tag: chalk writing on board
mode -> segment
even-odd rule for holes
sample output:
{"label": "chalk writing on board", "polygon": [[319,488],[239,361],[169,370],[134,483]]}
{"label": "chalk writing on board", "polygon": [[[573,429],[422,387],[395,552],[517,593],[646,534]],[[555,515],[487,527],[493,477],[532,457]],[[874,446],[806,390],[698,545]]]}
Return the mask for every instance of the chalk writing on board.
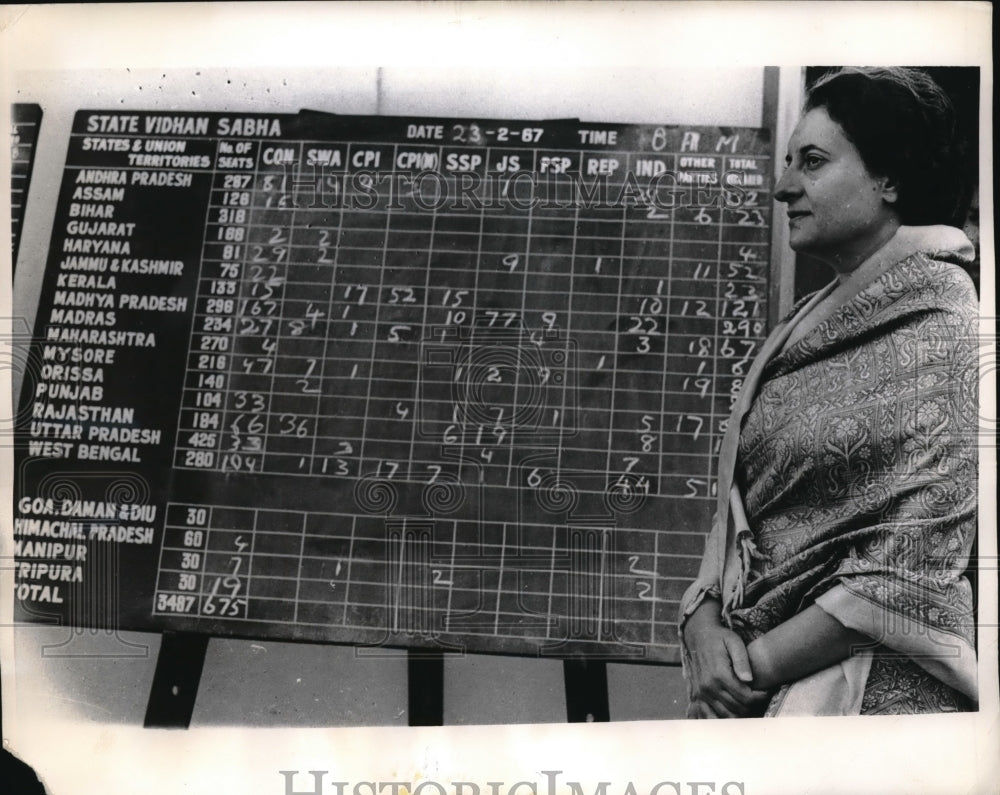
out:
{"label": "chalk writing on board", "polygon": [[730,406],[767,327],[772,144],[764,129],[376,117],[80,111],[71,134],[22,404],[28,418],[17,431],[16,590],[20,619],[387,646],[420,646],[527,654],[591,654],[676,662],[676,601],[696,570],[712,511],[715,459]]}

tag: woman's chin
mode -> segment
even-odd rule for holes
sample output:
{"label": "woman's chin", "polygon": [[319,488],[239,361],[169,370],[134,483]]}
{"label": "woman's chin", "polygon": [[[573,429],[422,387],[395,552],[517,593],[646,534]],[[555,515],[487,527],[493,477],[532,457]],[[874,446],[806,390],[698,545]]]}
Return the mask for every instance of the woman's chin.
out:
{"label": "woman's chin", "polygon": [[824,261],[828,261],[830,254],[829,248],[818,244],[814,237],[800,230],[791,229],[788,242],[789,247],[797,254],[807,255]]}
{"label": "woman's chin", "polygon": [[790,234],[788,244],[792,250],[799,254],[813,254],[812,247],[807,236],[797,233],[793,230]]}

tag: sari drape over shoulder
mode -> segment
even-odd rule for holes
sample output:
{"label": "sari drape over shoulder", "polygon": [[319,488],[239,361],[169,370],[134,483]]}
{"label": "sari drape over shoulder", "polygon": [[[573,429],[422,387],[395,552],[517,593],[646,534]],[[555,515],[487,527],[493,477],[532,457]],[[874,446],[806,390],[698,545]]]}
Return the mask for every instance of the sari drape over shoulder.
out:
{"label": "sari drape over shoulder", "polygon": [[872,648],[789,686],[779,694],[786,713],[857,714],[874,653],[897,655],[917,664],[922,670],[973,700],[977,692],[972,588],[964,575],[975,538],[977,511],[978,304],[971,280],[955,263],[970,259],[973,249],[962,233],[949,227],[902,227],[894,238],[842,283],[835,282],[798,306],[768,339],[745,382],[720,453],[718,510],[698,577],[681,600],[681,640],[684,621],[708,594],[721,601],[724,621],[748,643],[813,604],[872,639]]}

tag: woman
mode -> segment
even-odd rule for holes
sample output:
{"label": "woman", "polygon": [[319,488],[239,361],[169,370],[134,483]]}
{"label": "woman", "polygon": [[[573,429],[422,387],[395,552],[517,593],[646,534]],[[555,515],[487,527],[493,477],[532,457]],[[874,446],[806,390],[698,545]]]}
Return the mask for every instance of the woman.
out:
{"label": "woman", "polygon": [[894,714],[972,709],[977,696],[972,589],[964,575],[976,531],[977,301],[971,281],[959,265],[972,259],[973,248],[960,229],[968,201],[952,107],[937,85],[920,71],[903,69],[847,69],[824,77],[810,90],[774,196],[787,205],[790,246],[827,262],[836,277],[826,288],[804,300],[770,336],[743,387],[720,454],[718,510],[698,578],[681,601],[681,635],[691,699],[688,716],[704,718],[788,714]]}

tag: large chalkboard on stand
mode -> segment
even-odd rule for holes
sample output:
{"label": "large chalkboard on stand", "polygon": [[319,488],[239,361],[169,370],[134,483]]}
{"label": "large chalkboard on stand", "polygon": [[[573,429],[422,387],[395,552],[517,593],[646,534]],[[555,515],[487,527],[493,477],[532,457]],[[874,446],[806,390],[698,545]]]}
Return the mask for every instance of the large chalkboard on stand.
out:
{"label": "large chalkboard on stand", "polygon": [[763,129],[420,118],[111,111],[78,111],[71,134],[21,404],[15,518],[18,618],[69,624],[390,646],[676,662],[676,601],[696,570],[713,507],[714,459],[733,397],[767,328],[772,141]]}

